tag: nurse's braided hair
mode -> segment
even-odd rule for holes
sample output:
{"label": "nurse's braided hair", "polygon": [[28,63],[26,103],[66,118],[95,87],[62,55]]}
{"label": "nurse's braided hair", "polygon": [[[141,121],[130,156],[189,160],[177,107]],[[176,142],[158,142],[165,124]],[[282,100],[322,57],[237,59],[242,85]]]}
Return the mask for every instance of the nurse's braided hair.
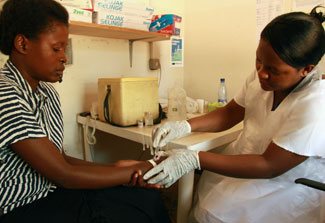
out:
{"label": "nurse's braided hair", "polygon": [[42,32],[47,31],[46,29],[50,29],[53,22],[58,21],[68,26],[69,17],[68,13],[64,7],[59,3],[53,0],[7,0],[3,6],[0,16],[0,51],[6,55],[10,55],[11,52],[14,46],[14,39],[19,33],[30,39],[37,39],[39,34]]}
{"label": "nurse's braided hair", "polygon": [[269,42],[273,49],[282,60],[289,65],[296,68],[302,68],[308,65],[317,65],[321,59],[325,52],[325,33],[322,24],[325,20],[325,15],[321,12],[316,11],[325,7],[317,6],[308,14],[301,12],[294,12],[281,15],[272,20],[263,30],[261,34],[261,38]]}

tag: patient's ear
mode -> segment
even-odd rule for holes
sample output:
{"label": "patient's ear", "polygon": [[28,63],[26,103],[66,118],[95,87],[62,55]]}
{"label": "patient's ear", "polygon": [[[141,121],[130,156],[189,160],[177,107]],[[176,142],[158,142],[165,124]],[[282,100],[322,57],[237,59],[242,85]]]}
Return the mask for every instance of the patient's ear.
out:
{"label": "patient's ear", "polygon": [[310,73],[312,71],[315,66],[316,65],[307,65],[306,67],[302,68],[302,75],[301,73],[302,77],[303,77],[307,76],[309,72]]}
{"label": "patient's ear", "polygon": [[14,41],[14,45],[15,51],[16,49],[19,53],[23,54],[26,54],[27,53],[28,45],[28,40],[24,35],[20,34],[19,34],[15,37]]}

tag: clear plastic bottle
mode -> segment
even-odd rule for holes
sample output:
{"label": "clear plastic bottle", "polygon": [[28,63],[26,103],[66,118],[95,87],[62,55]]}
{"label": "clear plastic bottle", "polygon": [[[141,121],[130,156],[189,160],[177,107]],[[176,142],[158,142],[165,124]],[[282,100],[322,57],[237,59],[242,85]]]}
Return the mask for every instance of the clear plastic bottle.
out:
{"label": "clear plastic bottle", "polygon": [[228,103],[227,102],[227,91],[225,83],[225,78],[221,78],[220,81],[220,83],[218,93],[218,102],[224,104]]}
{"label": "clear plastic bottle", "polygon": [[186,93],[184,89],[176,87],[177,88],[172,88],[168,89],[168,111],[167,116],[169,121],[176,121],[185,120],[187,116],[186,117],[187,112],[186,107]]}

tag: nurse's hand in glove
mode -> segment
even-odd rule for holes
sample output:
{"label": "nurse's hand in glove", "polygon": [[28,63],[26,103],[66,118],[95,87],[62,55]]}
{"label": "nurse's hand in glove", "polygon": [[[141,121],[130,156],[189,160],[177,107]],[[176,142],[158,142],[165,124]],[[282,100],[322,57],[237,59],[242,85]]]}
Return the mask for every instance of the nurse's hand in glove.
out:
{"label": "nurse's hand in glove", "polygon": [[153,129],[152,136],[153,142],[153,146],[154,148],[161,147],[165,146],[166,144],[174,139],[176,139],[182,137],[191,133],[191,127],[189,123],[185,120],[184,121],[168,122],[165,123]]}
{"label": "nurse's hand in glove", "polygon": [[147,172],[144,176],[144,180],[148,180],[148,184],[158,184],[167,188],[177,181],[181,177],[192,170],[196,169],[200,169],[200,165],[198,151],[194,151],[183,149],[176,149],[163,152],[162,156],[168,155],[168,158],[163,161],[158,165]]}

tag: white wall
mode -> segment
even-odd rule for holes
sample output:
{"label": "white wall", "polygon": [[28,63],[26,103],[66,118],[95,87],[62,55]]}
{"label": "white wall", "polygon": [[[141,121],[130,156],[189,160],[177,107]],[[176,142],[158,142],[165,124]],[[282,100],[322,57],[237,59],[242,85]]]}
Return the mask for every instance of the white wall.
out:
{"label": "white wall", "polygon": [[195,98],[202,98],[209,101],[215,101],[217,98],[217,94],[220,78],[225,76],[228,93],[228,100],[232,98],[244,82],[245,78],[253,71],[255,60],[255,50],[257,45],[255,37],[255,23],[256,9],[255,4],[256,0],[235,1],[223,0],[208,0],[199,2],[194,0],[187,0],[185,6],[185,55],[184,80],[184,86],[188,96]]}
{"label": "white wall", "polygon": [[[189,97],[196,98],[202,98],[211,102],[217,99],[218,88],[221,77],[225,77],[228,94],[228,100],[232,99],[241,87],[247,77],[255,68],[255,53],[257,45],[256,34],[256,0],[245,0],[241,1],[235,0],[207,0],[203,1],[187,0],[185,3],[185,46],[184,87]],[[293,0],[283,0],[283,7],[284,13],[292,11],[292,4]],[[325,72],[325,57],[319,64]]]}

